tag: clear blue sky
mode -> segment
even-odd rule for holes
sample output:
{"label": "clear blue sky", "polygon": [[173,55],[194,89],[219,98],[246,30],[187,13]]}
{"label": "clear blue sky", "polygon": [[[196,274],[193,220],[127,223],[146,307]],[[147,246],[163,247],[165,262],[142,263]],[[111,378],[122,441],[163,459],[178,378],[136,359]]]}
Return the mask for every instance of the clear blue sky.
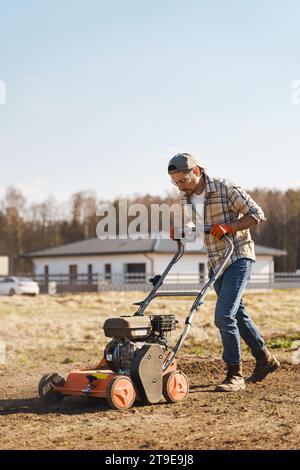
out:
{"label": "clear blue sky", "polygon": [[177,150],[195,153],[213,176],[225,176],[247,188],[262,187],[281,188],[300,187],[300,105],[291,104],[291,83],[300,78],[300,2],[296,0],[281,1],[277,0],[211,0],[179,0],[42,1],[0,0],[0,78],[6,85],[6,105],[0,105],[0,193],[10,184],[18,185],[31,200],[39,200],[51,194],[61,199],[76,191],[94,189],[101,198],[143,192],[162,194],[171,187],[166,170],[168,160]]}

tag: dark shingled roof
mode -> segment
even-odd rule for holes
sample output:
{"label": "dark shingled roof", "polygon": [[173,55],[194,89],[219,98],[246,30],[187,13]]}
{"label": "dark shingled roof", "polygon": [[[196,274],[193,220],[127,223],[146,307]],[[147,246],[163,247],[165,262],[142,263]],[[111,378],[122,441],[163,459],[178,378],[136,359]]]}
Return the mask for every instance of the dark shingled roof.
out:
{"label": "dark shingled roof", "polygon": [[[151,252],[164,253],[174,253],[176,250],[176,245],[174,241],[170,239],[139,239],[135,240],[129,239],[124,240],[120,239],[109,239],[101,240],[97,238],[93,238],[85,240],[67,244],[25,254],[23,256],[28,258],[51,257],[74,256],[99,255],[106,254],[127,254]],[[255,249],[256,255],[266,255],[275,256],[286,255],[287,251],[274,248],[255,245]],[[202,253],[206,253],[206,248],[199,249],[187,249],[186,252],[191,253],[195,252]]]}

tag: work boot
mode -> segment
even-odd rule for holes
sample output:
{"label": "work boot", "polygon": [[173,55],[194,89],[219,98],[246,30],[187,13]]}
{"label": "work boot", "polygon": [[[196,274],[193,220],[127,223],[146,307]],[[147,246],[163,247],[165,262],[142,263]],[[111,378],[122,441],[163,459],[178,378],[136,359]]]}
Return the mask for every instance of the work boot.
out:
{"label": "work boot", "polygon": [[227,374],[225,380],[220,385],[216,386],[215,391],[220,392],[227,392],[243,390],[245,389],[245,382],[242,373],[242,368],[241,364],[232,365],[228,364],[227,365]]}
{"label": "work boot", "polygon": [[263,380],[268,374],[273,372],[279,368],[280,363],[271,353],[265,346],[261,351],[252,354],[256,360],[256,365],[254,370],[251,376],[246,379],[246,381],[254,383]]}

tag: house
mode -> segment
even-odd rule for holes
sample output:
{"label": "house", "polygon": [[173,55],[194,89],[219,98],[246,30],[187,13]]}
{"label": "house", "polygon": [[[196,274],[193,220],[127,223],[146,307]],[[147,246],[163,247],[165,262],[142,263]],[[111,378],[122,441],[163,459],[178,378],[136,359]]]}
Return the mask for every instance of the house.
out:
{"label": "house", "polygon": [[[72,285],[74,290],[79,290],[84,284],[90,286],[90,290],[105,289],[111,289],[118,286],[132,285],[148,283],[149,279],[156,274],[161,274],[176,251],[176,243],[170,239],[139,239],[135,240],[109,239],[101,240],[97,238],[93,238],[64,245],[29,253],[23,256],[32,260],[35,278],[42,284],[46,284],[50,281],[55,281],[60,285]],[[173,286],[185,284],[190,287],[206,280],[208,276],[207,265],[207,254],[205,248],[196,248],[187,244],[185,254],[173,267],[164,284]],[[252,281],[268,283],[272,282],[274,277],[274,256],[286,255],[286,251],[272,248],[256,245],[256,262],[253,269]]]}

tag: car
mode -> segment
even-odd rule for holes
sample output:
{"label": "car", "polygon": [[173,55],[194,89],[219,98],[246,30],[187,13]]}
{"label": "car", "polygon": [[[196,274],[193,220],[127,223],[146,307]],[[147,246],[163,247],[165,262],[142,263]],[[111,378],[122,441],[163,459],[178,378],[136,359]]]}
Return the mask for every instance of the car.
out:
{"label": "car", "polygon": [[11,276],[0,279],[0,295],[7,295],[11,296],[17,294],[25,294],[34,296],[39,294],[39,287],[38,283],[27,277],[22,277]]}

